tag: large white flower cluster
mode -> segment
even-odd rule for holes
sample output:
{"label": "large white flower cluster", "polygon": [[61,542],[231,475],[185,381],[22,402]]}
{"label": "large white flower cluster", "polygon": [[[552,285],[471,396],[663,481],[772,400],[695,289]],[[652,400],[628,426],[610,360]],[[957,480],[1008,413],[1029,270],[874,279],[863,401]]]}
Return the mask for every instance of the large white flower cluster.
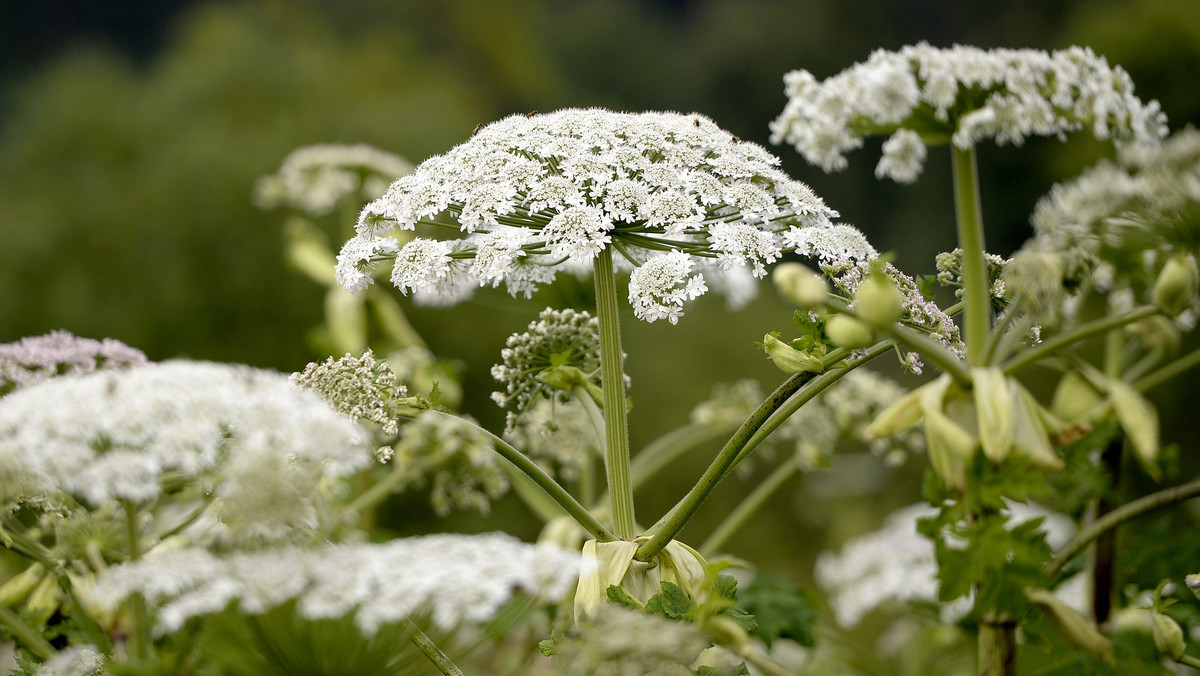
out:
{"label": "large white flower cluster", "polygon": [[771,125],[773,143],[790,142],[808,161],[828,171],[842,170],[847,164],[845,153],[860,147],[865,136],[890,134],[875,173],[906,184],[915,180],[923,168],[927,143],[950,141],[963,150],[988,137],[999,143],[1021,144],[1029,136],[1057,136],[1087,128],[1098,139],[1154,141],[1166,135],[1166,120],[1156,100],[1145,104],[1135,96],[1129,74],[1087,48],[1075,47],[1057,51],[997,49],[987,50],[962,45],[942,50],[923,43],[896,51],[877,50],[869,59],[821,82],[805,69],[785,75],[787,107]]}
{"label": "large white flower cluster", "polygon": [[391,541],[381,544],[361,543],[314,550],[290,548],[218,555],[196,548],[176,550],[113,567],[99,577],[86,600],[110,611],[135,594],[140,594],[155,610],[156,632],[163,634],[179,630],[190,619],[218,613],[235,601],[241,613],[259,615],[294,600],[301,616],[312,620],[351,617],[367,637],[383,626],[426,613],[441,630],[488,621],[518,591],[553,603],[561,600],[573,587],[578,574],[579,554],[546,545],[529,545],[501,532],[477,535],[439,534]]}
{"label": "large white flower cluster", "polygon": [[[337,281],[353,292],[368,286],[377,262],[393,260],[391,280],[402,291],[454,301],[478,287],[504,284],[510,293],[529,296],[539,284],[551,283],[560,269],[585,270],[599,252],[610,247],[626,265],[651,267],[629,289],[634,312],[642,319],[677,318],[683,302],[706,292],[702,276],[724,288],[725,276],[758,276],[788,248],[783,236],[801,229],[828,227],[835,214],[806,186],[778,170],[778,159],[760,146],[737,139],[704,116],[669,113],[619,113],[598,109],[570,109],[542,115],[512,116],[481,128],[472,138],[443,155],[426,160],[361,212],[355,237],[345,243],[338,258]],[[402,246],[389,232],[414,230],[420,223],[457,231],[462,237],[443,239],[419,237]]]}
{"label": "large white flower cluster", "polygon": [[379,197],[393,180],[412,171],[413,165],[403,158],[367,145],[318,144],[299,148],[291,152],[284,160],[276,174],[261,177],[255,185],[254,200],[260,208],[271,208],[286,205],[314,216],[328,214],[342,197],[355,194],[367,200]]}
{"label": "large white flower cluster", "polygon": [[93,506],[122,501],[145,505],[162,496],[164,479],[199,481],[214,498],[222,520],[234,520],[270,529],[308,516],[315,510],[315,486],[321,479],[349,474],[371,464],[373,457],[364,433],[348,418],[336,412],[314,393],[294,388],[282,374],[233,365],[180,361],[98,372],[74,378],[58,378],[18,390],[0,400],[0,490],[7,501],[67,494]]}
{"label": "large white flower cluster", "polygon": [[1105,248],[1134,252],[1134,256],[1123,256],[1143,263],[1148,255],[1164,255],[1190,250],[1194,246],[1195,214],[1200,201],[1200,131],[1191,128],[1178,132],[1161,144],[1133,144],[1119,151],[1116,162],[1103,161],[1074,179],[1058,184],[1037,204],[1032,219],[1035,236],[1025,248],[1052,254],[1062,263],[1064,279],[1074,284],[1087,281],[1103,258],[1109,261],[1094,281],[1104,289],[1112,285],[1114,272],[1111,262],[1122,257],[1102,255]]}

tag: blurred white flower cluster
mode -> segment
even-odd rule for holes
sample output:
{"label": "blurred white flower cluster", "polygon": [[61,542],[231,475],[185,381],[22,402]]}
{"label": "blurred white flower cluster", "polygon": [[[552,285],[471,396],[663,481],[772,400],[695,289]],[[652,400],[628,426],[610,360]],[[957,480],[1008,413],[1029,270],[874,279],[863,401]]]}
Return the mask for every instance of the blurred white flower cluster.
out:
{"label": "blurred white flower cluster", "polygon": [[[452,302],[468,295],[474,287],[505,285],[511,294],[529,296],[538,285],[551,282],[560,269],[585,270],[599,252],[611,247],[626,266],[649,266],[630,285],[630,301],[640,319],[678,318],[683,303],[707,291],[707,281],[722,287],[749,271],[760,278],[787,247],[783,237],[800,229],[828,227],[835,214],[806,186],[777,169],[778,159],[759,146],[737,139],[704,116],[669,113],[619,113],[598,109],[570,109],[542,115],[512,116],[481,128],[470,140],[419,165],[415,172],[396,181],[381,198],[368,204],[359,217],[356,236],[344,245],[338,258],[337,280],[352,292],[368,286],[376,263],[393,260],[391,280],[401,290]],[[390,233],[415,229],[418,224],[448,228],[464,236],[453,239],[416,238],[403,246]]]}
{"label": "blurred white flower cluster", "polygon": [[773,143],[790,143],[810,162],[832,172],[846,167],[845,153],[861,147],[865,136],[889,134],[875,175],[906,183],[914,182],[924,166],[927,144],[949,141],[964,150],[985,139],[1020,145],[1029,136],[1059,136],[1086,128],[1098,139],[1154,141],[1166,134],[1166,120],[1157,102],[1144,103],[1133,95],[1133,84],[1127,72],[1086,48],[1076,47],[1055,51],[998,49],[986,50],[962,45],[940,50],[922,42],[894,51],[877,50],[869,59],[821,82],[806,70],[793,71],[784,76],[788,104],[771,126]]}
{"label": "blurred white flower cluster", "polygon": [[91,646],[87,645],[73,645],[57,652],[40,666],[36,672],[36,676],[98,676],[108,673],[105,668],[107,660],[104,655]]}
{"label": "blurred white flower cluster", "polygon": [[[844,627],[852,627],[874,609],[893,602],[938,603],[937,567],[934,542],[917,532],[917,519],[935,515],[937,510],[923,503],[903,507],[889,515],[881,529],[850,540],[837,552],[826,551],[819,555],[814,573],[818,583],[829,595],[829,604],[838,623]],[[1060,547],[1076,530],[1070,518],[1033,504],[1009,502],[1009,526],[1044,517],[1042,528],[1051,547]],[[1085,606],[1080,578],[1064,585],[1056,592],[1072,607],[1081,608]],[[972,599],[965,597],[951,602],[942,609],[943,618],[950,621],[960,618],[970,610]]]}
{"label": "blurred white flower cluster", "polygon": [[382,626],[427,614],[438,627],[448,631],[462,624],[479,624],[489,619],[518,592],[550,602],[560,601],[572,588],[578,574],[579,554],[544,545],[529,545],[503,533],[475,535],[441,534],[394,540],[381,544],[353,544],[313,550],[290,548],[219,555],[195,548],[172,551],[113,567],[99,577],[87,596],[88,603],[113,611],[128,597],[139,593],[155,610],[155,631],[161,635],[179,630],[188,620],[217,613],[236,601],[241,614],[259,615],[293,600],[301,616],[311,620],[351,617],[368,638]]}
{"label": "blurred white flower cluster", "polygon": [[0,344],[0,395],[55,377],[81,375],[100,369],[112,369],[147,363],[147,359],[144,353],[112,338],[97,340],[78,337],[66,331],[54,331],[46,335],[26,337],[12,343]]}
{"label": "blurred white flower cluster", "polygon": [[265,209],[286,205],[312,216],[319,216],[329,213],[341,198],[350,195],[367,200],[378,198],[393,180],[412,171],[413,165],[403,158],[367,145],[319,144],[296,149],[287,156],[276,173],[260,178],[255,187],[254,200],[256,205]]}
{"label": "blurred white flower cluster", "polygon": [[1132,271],[1114,269],[1123,257],[1109,254],[1125,252],[1137,267],[1155,263],[1154,257],[1192,250],[1197,228],[1196,209],[1200,202],[1200,131],[1191,128],[1178,132],[1161,144],[1133,144],[1121,149],[1115,162],[1103,161],[1074,179],[1055,185],[1051,192],[1039,202],[1032,217],[1035,236],[1024,248],[1051,254],[1060,260],[1062,278],[1072,287],[1090,281],[1103,291],[1113,287],[1117,277]]}
{"label": "blurred white flower cluster", "polygon": [[349,419],[335,411],[313,393],[293,388],[282,374],[233,365],[180,361],[98,372],[74,378],[56,379],[18,390],[0,400],[0,486],[5,500],[48,498],[64,493],[96,507],[112,502],[150,504],[163,494],[163,480],[198,482],[214,500],[221,521],[234,521],[264,533],[307,522],[316,508],[317,492],[312,490],[321,480],[353,473],[373,461],[364,433]]}
{"label": "blurred white flower cluster", "polygon": [[437,514],[445,516],[454,508],[473,509],[486,514],[490,509],[490,501],[502,496],[509,488],[507,476],[500,464],[490,435],[468,420],[429,409],[401,427],[400,437],[395,446],[395,470],[404,478],[399,487],[429,485],[431,504]]}

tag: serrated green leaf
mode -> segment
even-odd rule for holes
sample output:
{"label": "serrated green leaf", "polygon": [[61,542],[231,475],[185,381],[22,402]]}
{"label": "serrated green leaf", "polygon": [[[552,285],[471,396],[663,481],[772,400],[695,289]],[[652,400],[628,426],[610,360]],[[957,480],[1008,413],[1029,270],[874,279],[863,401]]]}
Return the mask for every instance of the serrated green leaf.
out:
{"label": "serrated green leaf", "polygon": [[695,603],[690,599],[681,587],[669,582],[662,582],[661,591],[650,598],[646,603],[645,611],[650,614],[659,616],[669,620],[680,621],[686,620],[690,611],[695,607]]}
{"label": "serrated green leaf", "polygon": [[607,589],[607,599],[611,602],[624,607],[641,612],[647,610],[638,601],[631,596],[623,589],[616,585],[610,585]]}
{"label": "serrated green leaf", "polygon": [[818,617],[811,595],[804,588],[787,578],[769,573],[761,572],[754,579],[740,594],[741,602],[748,612],[753,613],[757,627],[747,629],[770,647],[773,641],[779,638],[789,638],[805,646],[812,646],[815,641],[814,626]]}

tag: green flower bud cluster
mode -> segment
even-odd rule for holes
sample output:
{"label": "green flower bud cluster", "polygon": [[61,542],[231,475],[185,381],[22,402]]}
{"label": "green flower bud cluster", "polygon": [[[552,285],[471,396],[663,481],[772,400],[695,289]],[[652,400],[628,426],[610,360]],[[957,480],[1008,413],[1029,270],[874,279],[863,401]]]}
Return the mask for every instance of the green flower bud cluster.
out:
{"label": "green flower bud cluster", "polygon": [[1049,470],[1061,469],[1064,465],[1053,449],[1054,441],[1074,431],[1073,427],[1042,407],[1020,383],[1008,377],[997,367],[978,367],[970,370],[971,388],[965,388],[945,374],[908,394],[883,412],[864,431],[868,439],[893,436],[923,421],[930,461],[936,473],[951,489],[962,490],[966,485],[966,473],[979,449],[994,463],[999,464],[1010,456],[1024,457],[1034,465]]}

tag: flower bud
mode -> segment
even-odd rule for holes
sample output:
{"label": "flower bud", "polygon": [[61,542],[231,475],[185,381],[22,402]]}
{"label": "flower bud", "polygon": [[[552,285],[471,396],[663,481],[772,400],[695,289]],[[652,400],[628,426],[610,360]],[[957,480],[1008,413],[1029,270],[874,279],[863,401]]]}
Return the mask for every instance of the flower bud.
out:
{"label": "flower bud", "polygon": [[1200,598],[1200,574],[1190,574],[1185,577],[1185,584],[1199,600]]}
{"label": "flower bud", "polygon": [[1160,612],[1152,611],[1152,632],[1155,644],[1160,653],[1164,654],[1176,660],[1182,655],[1185,649],[1185,643],[1181,627],[1174,619]]}
{"label": "flower bud", "polygon": [[870,346],[874,340],[873,332],[870,326],[850,316],[838,314],[832,317],[827,321],[825,328],[826,334],[834,344],[849,349],[858,349]]}
{"label": "flower bud", "polygon": [[1078,648],[1095,654],[1110,662],[1113,662],[1113,645],[1110,639],[1100,632],[1094,624],[1049,590],[1031,588],[1026,590],[1026,595],[1033,604],[1037,605],[1047,618],[1071,644]]}
{"label": "flower bud", "polygon": [[820,359],[804,352],[797,350],[786,343],[777,339],[771,333],[764,336],[763,347],[767,355],[776,366],[785,373],[792,374],[807,372],[821,373],[824,369],[824,364]]}
{"label": "flower bud", "polygon": [[994,367],[971,368],[972,388],[977,417],[980,441],[986,456],[997,464],[1002,462],[1013,448],[1015,429],[1015,399],[1012,387],[1000,368]]}
{"label": "flower bud", "polygon": [[806,309],[822,305],[825,301],[829,292],[828,284],[822,277],[802,264],[794,262],[785,262],[775,267],[772,277],[773,282],[778,292],[790,302],[802,309]]}
{"label": "flower bud", "polygon": [[1156,280],[1152,293],[1153,301],[1169,316],[1177,316],[1191,305],[1200,283],[1200,271],[1194,258],[1186,253],[1174,257],[1167,261]]}
{"label": "flower bud", "polygon": [[1099,391],[1079,371],[1070,371],[1063,376],[1056,389],[1051,404],[1051,409],[1056,416],[1068,421],[1090,421],[1103,403],[1103,399]]}
{"label": "flower bud", "polygon": [[856,312],[862,320],[879,330],[887,330],[901,318],[903,311],[903,300],[893,281],[880,274],[868,276],[857,288],[854,299]]}

